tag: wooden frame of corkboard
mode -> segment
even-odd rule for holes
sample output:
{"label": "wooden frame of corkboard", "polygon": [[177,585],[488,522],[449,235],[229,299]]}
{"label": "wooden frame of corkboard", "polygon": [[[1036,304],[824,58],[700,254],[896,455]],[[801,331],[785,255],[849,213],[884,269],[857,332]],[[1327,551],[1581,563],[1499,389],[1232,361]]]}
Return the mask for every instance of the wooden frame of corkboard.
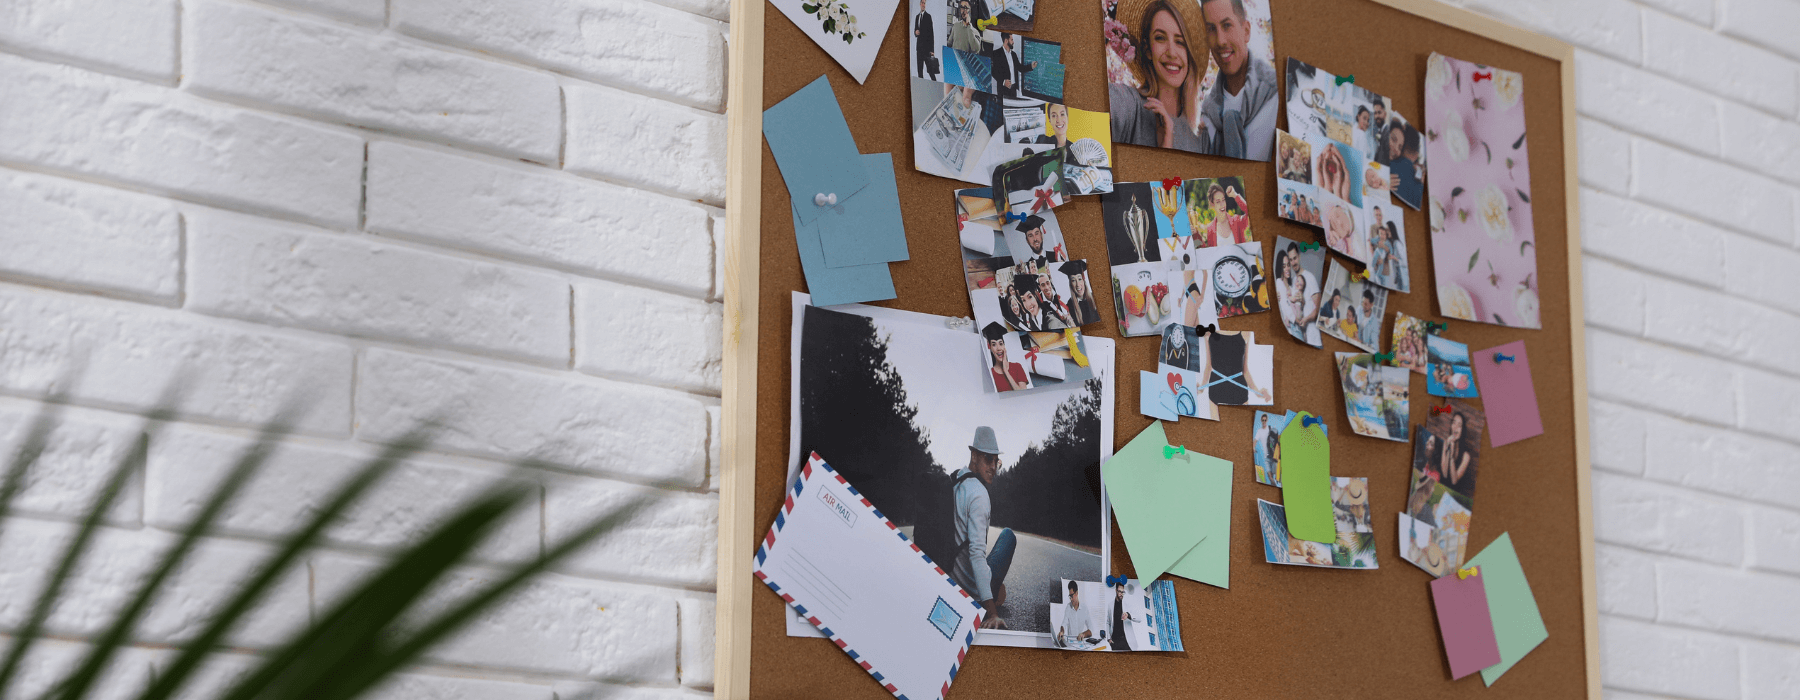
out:
{"label": "wooden frame of corkboard", "polygon": [[[1600,697],[1580,257],[1573,49],[1569,45],[1430,0],[1273,0],[1276,63],[1294,56],[1393,98],[1398,112],[1422,125],[1424,64],[1432,51],[1525,74],[1544,330],[1531,331],[1452,321],[1448,336],[1480,349],[1523,338],[1530,352],[1546,435],[1500,448],[1484,447],[1481,493],[1471,531],[1471,552],[1511,531],[1550,632],[1550,638],[1490,689],[1473,679],[1449,680],[1426,585],[1429,576],[1395,556],[1396,539],[1378,538],[1379,571],[1349,572],[1266,565],[1245,533],[1255,531],[1254,499],[1279,500],[1278,491],[1255,484],[1248,470],[1251,410],[1227,410],[1219,423],[1191,419],[1167,425],[1172,442],[1234,461],[1232,588],[1227,591],[1176,578],[1186,653],[1111,655],[989,647],[975,648],[955,682],[957,697],[1039,697],[1054,691],[1096,697],[1214,694],[1268,697],[1369,696]],[[731,12],[724,352],[715,684],[719,698],[889,697],[860,669],[826,641],[785,637],[779,599],[750,576],[754,543],[773,518],[787,464],[790,291],[803,289],[784,184],[761,138],[761,111],[823,73],[830,78],[862,153],[893,152],[913,258],[892,266],[898,298],[882,305],[966,317],[950,190],[970,186],[914,171],[910,155],[905,0],[866,84],[860,85],[762,0],[737,0]],[[1333,422],[1335,475],[1369,475],[1379,525],[1400,509],[1407,486],[1410,446],[1354,436],[1346,427],[1329,352],[1291,342],[1270,313],[1226,322],[1277,344],[1277,408],[1309,409]],[[1118,181],[1244,175],[1257,239],[1308,238],[1308,229],[1275,219],[1270,165],[1121,145],[1116,150]],[[1106,111],[1096,0],[1039,1],[1036,36],[1063,42],[1071,107]],[[1097,203],[1087,196],[1057,210],[1073,256],[1105,260]],[[1149,423],[1136,412],[1136,382],[1117,387],[1116,448]],[[1414,276],[1429,280],[1428,230],[1421,212],[1406,213]],[[1154,362],[1155,339],[1121,341],[1116,376],[1129,377]],[[1389,309],[1440,321],[1429,284],[1411,294],[1394,296]],[[1114,571],[1131,571],[1120,539],[1114,534]],[[1093,334],[1115,336],[1109,303]],[[1418,401],[1411,420],[1423,422],[1427,401]]]}

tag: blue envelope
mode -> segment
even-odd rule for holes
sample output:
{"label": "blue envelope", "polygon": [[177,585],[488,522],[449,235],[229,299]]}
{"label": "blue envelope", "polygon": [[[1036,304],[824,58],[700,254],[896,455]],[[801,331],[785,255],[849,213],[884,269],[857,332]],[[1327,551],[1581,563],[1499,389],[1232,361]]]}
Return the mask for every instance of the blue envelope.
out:
{"label": "blue envelope", "polygon": [[790,193],[799,223],[812,223],[828,208],[814,203],[816,194],[834,194],[838,204],[845,204],[870,183],[868,172],[828,80],[822,76],[763,113],[763,132]]}

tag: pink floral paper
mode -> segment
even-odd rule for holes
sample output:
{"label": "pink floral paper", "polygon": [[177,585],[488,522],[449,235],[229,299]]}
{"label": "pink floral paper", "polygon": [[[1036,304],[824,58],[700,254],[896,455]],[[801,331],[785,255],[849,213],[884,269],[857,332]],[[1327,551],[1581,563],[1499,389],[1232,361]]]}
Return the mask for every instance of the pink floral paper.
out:
{"label": "pink floral paper", "polygon": [[1531,206],[1522,76],[1517,73],[1432,54],[1428,59],[1425,89],[1429,199],[1433,254],[1440,313],[1446,317],[1521,328],[1540,329],[1536,249]]}

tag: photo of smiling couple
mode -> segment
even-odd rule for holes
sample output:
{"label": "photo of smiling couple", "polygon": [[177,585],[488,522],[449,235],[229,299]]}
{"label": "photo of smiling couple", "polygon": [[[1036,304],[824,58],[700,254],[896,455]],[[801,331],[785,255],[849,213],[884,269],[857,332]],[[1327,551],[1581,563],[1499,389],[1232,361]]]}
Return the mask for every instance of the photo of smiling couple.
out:
{"label": "photo of smiling couple", "polygon": [[1273,42],[1268,0],[1101,0],[1105,13],[1104,27],[1113,141],[1258,161],[1271,160],[1278,112],[1278,80],[1273,61]]}

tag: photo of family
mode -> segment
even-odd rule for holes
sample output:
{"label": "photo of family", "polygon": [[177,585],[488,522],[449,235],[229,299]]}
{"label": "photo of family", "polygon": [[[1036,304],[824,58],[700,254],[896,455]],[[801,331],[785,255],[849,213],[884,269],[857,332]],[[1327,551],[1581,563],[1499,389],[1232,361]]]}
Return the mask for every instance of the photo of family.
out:
{"label": "photo of family", "polygon": [[1480,396],[1476,385],[1467,345],[1438,336],[1427,336],[1429,367],[1427,374],[1427,390],[1430,395],[1442,397],[1471,398]]}
{"label": "photo of family", "polygon": [[[833,454],[832,465],[960,586],[989,611],[976,643],[997,643],[990,635],[1026,634],[1026,644],[1051,644],[1050,604],[1061,600],[1062,580],[1103,580],[1107,574],[1108,521],[1097,469],[1112,446],[1109,377],[1113,361],[1112,340],[1089,338],[1086,353],[1095,369],[1094,378],[1054,392],[994,393],[992,362],[979,367],[971,361],[994,334],[947,328],[943,317],[869,307],[844,312],[797,305],[793,375],[797,454]],[[1016,343],[1002,330],[1001,346],[1014,353]],[[1020,359],[1008,354],[1006,376]]]}
{"label": "photo of family", "polygon": [[1278,116],[1278,72],[1273,62],[1273,33],[1268,0],[1102,0],[1104,43],[1113,142],[1259,161],[1270,161]]}
{"label": "photo of family", "polygon": [[1322,229],[1323,225],[1322,213],[1319,206],[1316,188],[1309,184],[1302,184],[1278,179],[1278,217]]}
{"label": "photo of family", "polygon": [[1320,281],[1323,277],[1326,254],[1315,242],[1303,249],[1302,244],[1284,237],[1277,237],[1275,244],[1275,302],[1284,326],[1293,337],[1313,347],[1322,347],[1318,321],[1323,294]]}
{"label": "photo of family", "polygon": [[1401,442],[1409,440],[1409,373],[1403,368],[1377,363],[1371,354],[1335,353],[1345,402],[1346,414],[1353,431],[1360,435]]}
{"label": "photo of family", "polygon": [[1410,292],[1410,283],[1403,214],[1395,204],[1372,201],[1364,208],[1370,246],[1368,267],[1371,282],[1391,290],[1404,293]]}
{"label": "photo of family", "polygon": [[[1259,524],[1263,537],[1265,561],[1274,564],[1294,565],[1350,569],[1379,569],[1374,533],[1354,531],[1354,522],[1343,517],[1336,518],[1337,525],[1335,542],[1331,543],[1312,542],[1292,537],[1287,528],[1284,506],[1258,499],[1257,504]],[[1334,496],[1340,491],[1338,481],[1362,481],[1364,485],[1359,492],[1366,508],[1366,478],[1352,479],[1333,479]]]}
{"label": "photo of family", "polygon": [[1391,348],[1393,358],[1390,364],[1407,369],[1417,374],[1425,375],[1428,362],[1427,339],[1427,329],[1425,320],[1410,316],[1402,312],[1396,312]]}
{"label": "photo of family", "polygon": [[1344,265],[1333,259],[1324,286],[1324,301],[1320,306],[1317,322],[1321,331],[1368,352],[1380,352],[1380,325],[1386,309],[1388,290],[1374,286],[1359,276],[1352,276]]}
{"label": "photo of family", "polygon": [[1440,314],[1452,318],[1519,328],[1540,328],[1537,265],[1522,78],[1519,73],[1433,54],[1426,61],[1425,96],[1431,188],[1430,215],[1432,250]]}

